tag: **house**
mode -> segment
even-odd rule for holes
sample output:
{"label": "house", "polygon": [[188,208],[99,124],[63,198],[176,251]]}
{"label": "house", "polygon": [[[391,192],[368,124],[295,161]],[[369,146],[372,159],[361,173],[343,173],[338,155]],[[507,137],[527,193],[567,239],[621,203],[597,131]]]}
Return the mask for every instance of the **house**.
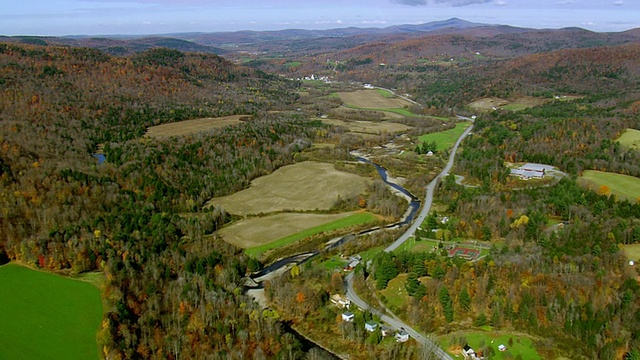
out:
{"label": "house", "polygon": [[507,349],[507,347],[505,345],[501,344],[498,347],[499,351],[506,351]]}
{"label": "house", "polygon": [[344,296],[339,294],[335,294],[331,296],[330,301],[335,305],[340,308],[345,308],[349,309],[350,305],[351,305],[351,301]]}
{"label": "house", "polygon": [[365,323],[365,330],[369,332],[373,332],[377,329],[378,325],[376,322],[370,321]]}
{"label": "house", "polygon": [[474,360],[477,359],[475,351],[467,344],[463,347],[462,354],[465,359],[470,359]]}
{"label": "house", "polygon": [[354,319],[355,315],[352,313],[348,311],[342,314],[342,320],[348,322],[352,322]]}
{"label": "house", "polygon": [[381,328],[381,333],[383,337],[389,336],[392,334],[393,330],[390,326],[386,325],[382,325]]}
{"label": "house", "polygon": [[400,329],[397,333],[396,331],[395,337],[397,342],[405,342],[409,340],[409,335],[404,329]]}

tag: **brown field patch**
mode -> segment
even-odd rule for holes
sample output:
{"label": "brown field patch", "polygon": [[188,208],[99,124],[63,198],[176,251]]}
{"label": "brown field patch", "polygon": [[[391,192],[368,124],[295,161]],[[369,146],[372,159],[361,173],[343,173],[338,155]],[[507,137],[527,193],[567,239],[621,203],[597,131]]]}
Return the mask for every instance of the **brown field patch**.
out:
{"label": "brown field patch", "polygon": [[503,106],[509,104],[509,101],[504,99],[492,97],[482,98],[471,102],[468,106],[478,111],[484,111],[484,112],[493,110],[494,107],[498,107]]}
{"label": "brown field patch", "polygon": [[411,127],[403,124],[383,121],[381,122],[359,121],[346,121],[335,119],[321,119],[324,123],[337,126],[341,126],[346,128],[353,133],[370,134],[377,135],[384,132],[390,133],[408,131]]}
{"label": "brown field patch", "polygon": [[339,92],[338,94],[340,98],[346,105],[362,108],[375,109],[403,108],[412,104],[401,98],[385,98],[375,90],[358,90],[353,92]]}
{"label": "brown field patch", "polygon": [[244,115],[235,115],[231,116],[214,118],[204,118],[188,120],[149,127],[145,135],[151,137],[159,137],[182,136],[191,134],[210,130],[240,123],[242,118],[248,116]]}
{"label": "brown field patch", "polygon": [[228,212],[232,214],[243,215],[266,213],[289,210],[295,211],[322,210],[329,210],[339,196],[344,198],[363,193],[371,180],[357,175],[335,170],[333,164],[309,161],[282,167],[273,173],[253,180],[249,188],[231,195],[212,199],[208,202],[207,206],[216,205],[221,206]]}
{"label": "brown field patch", "polygon": [[281,213],[268,216],[252,218],[236,222],[226,227],[222,228],[219,232],[220,236],[226,241],[241,248],[248,248],[266,244],[311,228],[335,221],[355,214],[355,212],[332,214],[313,214],[291,213]]}

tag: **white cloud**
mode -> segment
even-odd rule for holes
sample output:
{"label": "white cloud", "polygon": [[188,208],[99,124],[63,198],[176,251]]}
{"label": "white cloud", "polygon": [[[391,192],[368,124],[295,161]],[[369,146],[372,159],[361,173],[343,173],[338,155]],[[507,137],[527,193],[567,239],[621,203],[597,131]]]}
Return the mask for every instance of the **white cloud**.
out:
{"label": "white cloud", "polygon": [[612,3],[616,6],[620,6],[624,5],[624,1],[622,0],[617,0]]}

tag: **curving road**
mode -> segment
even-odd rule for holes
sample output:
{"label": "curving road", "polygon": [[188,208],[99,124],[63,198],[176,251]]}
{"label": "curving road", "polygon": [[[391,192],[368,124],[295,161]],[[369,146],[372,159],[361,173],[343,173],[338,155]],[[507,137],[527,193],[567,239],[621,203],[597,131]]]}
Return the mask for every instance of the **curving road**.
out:
{"label": "curving road", "polygon": [[[422,345],[425,350],[442,360],[453,360],[453,358],[444,351],[431,339],[423,335],[407,325],[398,318],[387,308],[384,309],[388,315],[370,307],[367,303],[358,296],[353,287],[353,271],[345,279],[346,297],[362,310],[367,310],[380,317],[381,320],[397,330],[402,328],[413,338]],[[422,209],[414,221],[404,233],[393,243],[383,251],[390,252],[396,249],[413,235],[417,229],[424,221],[429,213],[431,207],[436,186],[448,173],[452,168],[457,150],[465,137],[471,132],[473,125],[464,131],[462,135],[459,137],[451,151],[448,162],[442,171],[427,185],[424,204]]]}
{"label": "curving road", "polygon": [[424,221],[428,215],[431,207],[434,193],[436,187],[439,183],[448,173],[452,168],[457,150],[463,139],[473,130],[473,125],[472,125],[466,129],[456,142],[450,153],[448,161],[446,165],[439,175],[438,175],[426,186],[426,194],[423,207],[413,223],[409,227],[396,241],[387,247],[384,251],[389,252],[393,251],[410,238]]}

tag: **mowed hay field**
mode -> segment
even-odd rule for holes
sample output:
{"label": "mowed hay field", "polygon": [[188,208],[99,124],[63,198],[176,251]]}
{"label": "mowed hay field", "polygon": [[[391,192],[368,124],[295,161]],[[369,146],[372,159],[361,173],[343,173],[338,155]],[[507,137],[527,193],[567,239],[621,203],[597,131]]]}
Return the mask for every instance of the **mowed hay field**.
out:
{"label": "mowed hay field", "polygon": [[389,98],[382,96],[377,90],[358,90],[354,92],[339,92],[338,95],[342,101],[344,103],[349,106],[368,109],[384,109],[403,108],[412,104],[411,103],[401,98]]}
{"label": "mowed hay field", "polygon": [[411,129],[411,127],[403,124],[383,121],[384,122],[356,121],[346,121],[334,119],[322,119],[322,122],[328,124],[347,128],[350,132],[354,133],[372,135],[377,135],[386,132],[388,133],[401,132]]}
{"label": "mowed hay field", "polygon": [[318,234],[376,221],[379,217],[367,212],[348,212],[339,214],[319,214],[283,213],[240,221],[220,230],[219,233],[224,240],[239,247],[247,249],[249,254],[253,256],[259,256],[267,250],[280,247],[309,237]]}
{"label": "mowed hay field", "polygon": [[246,215],[277,212],[288,210],[296,211],[315,210],[329,210],[339,197],[345,198],[365,192],[367,184],[371,182],[369,179],[353,174],[336,170],[333,164],[308,161],[283,167],[271,174],[253,180],[250,188],[225,197],[214,198],[208,202],[207,206],[217,205],[222,207],[229,213],[239,215]]}
{"label": "mowed hay field", "polygon": [[19,265],[11,263],[0,267],[0,282],[2,289],[0,300],[0,359],[6,360],[17,359],[99,359],[99,351],[96,340],[96,335],[102,319],[103,312],[100,291],[93,284],[35,270]]}
{"label": "mowed hay field", "polygon": [[601,186],[604,185],[608,187],[613,195],[617,196],[621,199],[626,199],[634,203],[640,196],[640,178],[614,173],[590,170],[586,170],[579,179],[582,184],[598,192]]}
{"label": "mowed hay field", "polygon": [[246,115],[235,115],[231,116],[214,118],[205,118],[182,121],[155,126],[149,128],[144,136],[155,137],[161,137],[182,136],[214,129],[237,124],[241,122],[241,118],[246,117]]}
{"label": "mowed hay field", "polygon": [[627,129],[616,141],[620,142],[621,145],[628,148],[636,149],[640,149],[640,131],[635,129]]}

